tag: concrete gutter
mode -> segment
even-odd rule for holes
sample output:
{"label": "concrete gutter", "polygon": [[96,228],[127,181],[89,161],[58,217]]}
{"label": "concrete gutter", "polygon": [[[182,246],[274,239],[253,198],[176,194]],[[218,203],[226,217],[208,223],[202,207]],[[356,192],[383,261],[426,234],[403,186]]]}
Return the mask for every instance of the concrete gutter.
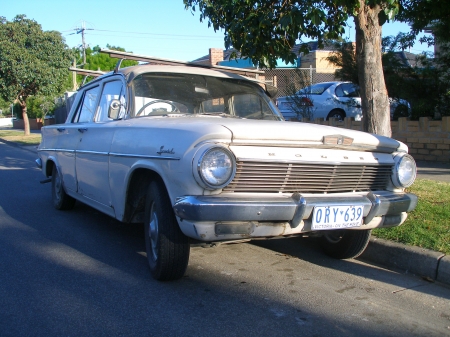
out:
{"label": "concrete gutter", "polygon": [[[450,256],[446,256],[445,254],[422,248],[398,243],[374,237],[372,237],[366,251],[358,258],[363,261],[382,266],[388,269],[400,271],[417,275],[431,281],[437,281],[450,286]],[[420,178],[421,166],[425,168],[430,177],[422,177],[437,180],[446,181],[450,181],[450,167],[446,164],[422,163],[418,162],[419,175]],[[37,146],[22,146],[12,142],[1,140],[1,142],[33,152],[37,154]],[[434,168],[439,170],[437,175],[433,175],[433,170],[434,166],[438,166]]]}
{"label": "concrete gutter", "polygon": [[450,285],[450,256],[447,256],[443,253],[437,252],[419,247],[411,246],[373,237],[372,237],[367,248],[360,257],[361,260],[374,263],[378,265],[383,266],[389,269],[393,269],[417,275],[429,280],[438,281],[442,283]]}

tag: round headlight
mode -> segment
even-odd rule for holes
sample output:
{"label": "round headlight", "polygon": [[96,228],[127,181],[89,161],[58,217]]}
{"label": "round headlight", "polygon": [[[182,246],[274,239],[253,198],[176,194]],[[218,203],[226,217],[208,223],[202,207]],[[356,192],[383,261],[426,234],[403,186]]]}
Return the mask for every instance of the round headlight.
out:
{"label": "round headlight", "polygon": [[406,188],[412,185],[416,177],[417,169],[416,164],[413,158],[410,155],[406,154],[402,156],[395,158],[395,169],[393,182],[396,187]]}
{"label": "round headlight", "polygon": [[198,163],[198,168],[199,174],[203,182],[209,187],[215,189],[221,188],[225,186],[230,182],[234,175],[235,169],[235,165],[234,156],[227,150],[223,148],[211,148],[202,155]]}

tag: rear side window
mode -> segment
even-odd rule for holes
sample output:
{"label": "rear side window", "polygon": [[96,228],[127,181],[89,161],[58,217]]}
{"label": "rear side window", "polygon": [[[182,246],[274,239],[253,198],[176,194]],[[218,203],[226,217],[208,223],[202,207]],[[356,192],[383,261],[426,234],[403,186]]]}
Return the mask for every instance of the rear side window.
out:
{"label": "rear side window", "polygon": [[328,89],[332,84],[333,83],[319,83],[306,87],[303,89],[299,91],[299,94],[321,95],[324,91]]}
{"label": "rear side window", "polygon": [[360,97],[359,88],[358,86],[352,83],[343,83],[336,87],[335,92],[336,96],[339,97],[346,97],[353,98]]}

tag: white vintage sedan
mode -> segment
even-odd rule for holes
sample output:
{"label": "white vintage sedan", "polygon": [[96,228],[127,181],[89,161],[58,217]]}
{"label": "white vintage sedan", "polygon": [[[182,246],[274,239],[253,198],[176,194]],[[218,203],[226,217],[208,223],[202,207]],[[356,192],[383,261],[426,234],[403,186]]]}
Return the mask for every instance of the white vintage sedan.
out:
{"label": "white vintage sedan", "polygon": [[46,178],[51,176],[53,205],[59,210],[72,209],[76,199],[124,223],[144,223],[146,252],[151,273],[157,280],[173,280],[183,276],[188,265],[190,245],[196,243],[206,244],[288,236],[319,236],[325,253],[337,258],[352,258],[361,254],[367,246],[372,228],[400,226],[417,203],[417,197],[404,191],[415,180],[416,166],[405,145],[393,139],[355,131],[302,123],[286,123],[268,96],[269,91],[264,85],[246,77],[218,70],[189,66],[139,65],[107,73],[80,88],[66,123],[43,127],[37,162]]}

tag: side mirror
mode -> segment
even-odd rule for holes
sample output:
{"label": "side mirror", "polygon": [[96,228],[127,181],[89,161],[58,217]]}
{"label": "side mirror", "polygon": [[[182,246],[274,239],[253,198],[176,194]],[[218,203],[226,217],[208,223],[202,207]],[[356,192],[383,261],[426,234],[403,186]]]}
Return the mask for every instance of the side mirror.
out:
{"label": "side mirror", "polygon": [[113,120],[118,119],[119,115],[120,109],[123,105],[119,100],[115,99],[111,101],[108,111],[108,118],[115,119]]}

